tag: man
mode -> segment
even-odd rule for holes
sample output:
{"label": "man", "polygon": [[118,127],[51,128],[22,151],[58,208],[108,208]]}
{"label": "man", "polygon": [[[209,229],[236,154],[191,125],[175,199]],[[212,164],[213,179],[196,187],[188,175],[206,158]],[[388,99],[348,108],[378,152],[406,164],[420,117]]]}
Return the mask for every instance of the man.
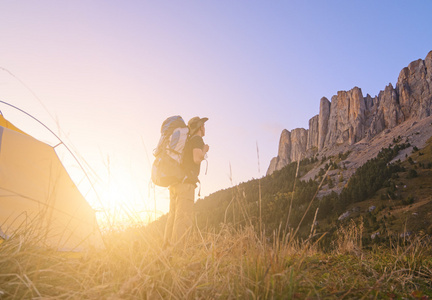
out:
{"label": "man", "polygon": [[209,118],[204,118],[194,117],[188,121],[189,137],[186,143],[183,153],[183,166],[186,176],[182,182],[169,186],[170,194],[170,209],[164,235],[164,248],[170,244],[176,244],[183,241],[187,233],[191,230],[193,222],[193,210],[195,191],[197,185],[201,162],[205,159],[206,154],[209,150],[209,146],[203,142],[203,138],[205,135],[205,123]]}

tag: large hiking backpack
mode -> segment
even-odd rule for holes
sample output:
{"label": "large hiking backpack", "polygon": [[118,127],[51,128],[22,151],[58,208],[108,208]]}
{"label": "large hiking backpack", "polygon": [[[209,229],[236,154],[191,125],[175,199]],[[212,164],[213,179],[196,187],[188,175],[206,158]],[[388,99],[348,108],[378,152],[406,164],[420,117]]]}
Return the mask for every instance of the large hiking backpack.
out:
{"label": "large hiking backpack", "polygon": [[173,116],[166,119],[161,126],[161,136],[158,144],[153,153],[155,157],[155,160],[153,164],[151,177],[154,184],[163,187],[167,187],[173,184],[182,182],[186,176],[186,175],[182,167],[183,152],[188,136],[189,130],[183,119],[179,116]]}

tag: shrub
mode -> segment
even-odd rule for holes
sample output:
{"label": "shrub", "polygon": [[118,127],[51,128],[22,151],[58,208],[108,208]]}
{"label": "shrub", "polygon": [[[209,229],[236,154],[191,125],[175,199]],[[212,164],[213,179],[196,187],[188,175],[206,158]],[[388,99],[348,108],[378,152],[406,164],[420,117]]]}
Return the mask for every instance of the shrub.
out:
{"label": "shrub", "polygon": [[415,199],[413,196],[409,196],[406,200],[404,199],[402,200],[402,204],[405,205],[409,205],[414,203]]}
{"label": "shrub", "polygon": [[418,177],[418,174],[416,170],[412,169],[410,169],[408,173],[407,178],[414,178]]}

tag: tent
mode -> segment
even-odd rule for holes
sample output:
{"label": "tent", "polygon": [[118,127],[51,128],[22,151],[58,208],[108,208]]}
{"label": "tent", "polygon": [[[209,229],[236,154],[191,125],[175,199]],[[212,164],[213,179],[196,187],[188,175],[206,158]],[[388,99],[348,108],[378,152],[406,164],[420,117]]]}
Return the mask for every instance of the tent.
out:
{"label": "tent", "polygon": [[96,220],[95,213],[79,191],[69,176],[57,155],[54,148],[24,133],[0,115],[0,236],[5,239],[15,234],[30,235],[32,241],[41,246],[45,246],[64,251],[80,251],[92,248],[103,248],[104,246],[101,234]]}

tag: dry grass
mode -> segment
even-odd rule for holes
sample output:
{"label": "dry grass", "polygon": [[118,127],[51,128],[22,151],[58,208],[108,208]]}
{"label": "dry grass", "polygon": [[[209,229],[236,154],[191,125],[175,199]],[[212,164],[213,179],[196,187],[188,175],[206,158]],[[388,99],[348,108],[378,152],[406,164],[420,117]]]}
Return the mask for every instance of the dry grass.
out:
{"label": "dry grass", "polygon": [[416,299],[428,299],[432,294],[432,244],[425,236],[391,248],[380,248],[367,252],[361,248],[361,225],[352,224],[348,227],[340,229],[335,244],[335,249],[330,253],[321,251],[316,243],[294,241],[279,233],[274,233],[273,237],[262,238],[250,226],[239,231],[223,224],[219,232],[195,232],[181,250],[175,248],[163,250],[161,234],[156,231],[132,229],[119,233],[107,234],[107,249],[102,251],[90,251],[77,256],[34,247],[30,240],[17,236],[0,244],[0,299],[197,299],[275,299],[337,299],[363,298],[394,299],[399,298]]}

